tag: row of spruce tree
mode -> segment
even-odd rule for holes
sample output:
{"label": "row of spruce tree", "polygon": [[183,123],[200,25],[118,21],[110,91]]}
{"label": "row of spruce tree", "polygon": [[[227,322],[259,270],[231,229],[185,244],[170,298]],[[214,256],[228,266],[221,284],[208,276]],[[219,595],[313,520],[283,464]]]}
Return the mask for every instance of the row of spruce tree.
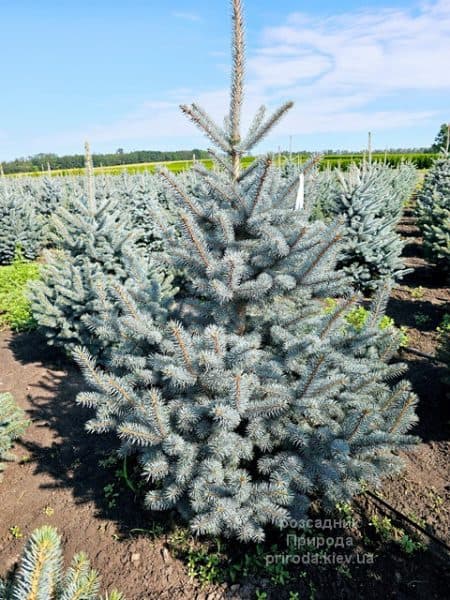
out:
{"label": "row of spruce tree", "polygon": [[450,274],[450,158],[448,145],[442,149],[441,156],[434,163],[432,167],[426,174],[423,185],[418,196],[416,211],[417,220],[423,236],[424,249],[427,256],[448,278]]}
{"label": "row of spruce tree", "polygon": [[[434,163],[432,167],[426,174],[423,185],[418,195],[415,213],[423,238],[423,243],[425,254],[437,267],[437,273],[448,282],[450,278],[450,156],[449,152],[450,140],[450,124],[441,128],[442,135],[439,140],[443,143],[440,156]],[[450,386],[450,326],[446,321],[441,332],[441,341],[438,351],[438,357],[447,367],[447,373],[444,380],[446,384]],[[450,314],[450,305],[447,310]]]}
{"label": "row of spruce tree", "polygon": [[[14,184],[36,199],[32,186],[55,186],[48,202],[13,202],[11,184],[2,180],[0,197],[34,211],[33,217],[14,216],[11,221],[30,218],[40,231],[34,254],[45,247],[41,281],[33,284],[30,293],[34,316],[50,342],[63,346],[78,362],[90,387],[77,401],[95,411],[87,427],[93,433],[115,432],[123,456],[137,453],[147,485],[146,504],[152,510],[178,509],[195,533],[224,534],[246,541],[262,540],[268,527],[304,519],[314,500],[330,511],[368,485],[378,486],[383,476],[402,468],[398,452],[417,441],[407,433],[415,421],[416,398],[408,382],[400,378],[406,367],[394,359],[401,339],[394,327],[381,327],[392,281],[406,273],[401,257],[403,243],[395,231],[404,205],[416,185],[416,170],[407,163],[396,169],[366,162],[347,171],[318,171],[313,164],[276,168],[270,155],[262,155],[243,171],[241,161],[292,107],[288,102],[269,116],[261,106],[245,135],[241,134],[244,70],[244,37],[241,1],[233,0],[233,65],[229,112],[221,127],[196,103],[181,109],[212,141],[213,171],[196,164],[191,172],[176,176],[164,169],[156,176],[94,177],[88,149],[86,179]],[[361,328],[351,327],[347,316],[363,300],[362,292],[372,296],[371,312]],[[302,173],[306,177],[304,205],[296,198]],[[13,245],[19,243],[25,253],[25,240],[12,232]],[[326,310],[328,298],[333,298],[332,310]]]}
{"label": "row of spruce tree", "polygon": [[[280,176],[295,182],[300,173],[306,170],[306,208],[310,214],[310,220],[329,220],[339,216],[346,222],[342,234],[346,241],[340,262],[359,289],[369,293],[381,278],[399,277],[405,272],[401,259],[402,241],[395,231],[404,201],[411,195],[416,183],[416,169],[410,164],[406,163],[395,169],[380,163],[353,165],[345,173],[338,169],[322,171],[307,165],[299,166],[287,163],[279,172]],[[0,211],[2,227],[2,237],[0,243],[0,264],[11,263],[19,246],[25,258],[33,259],[41,253],[42,249],[60,247],[63,243],[58,228],[62,220],[68,220],[66,211],[73,213],[79,211],[79,199],[85,195],[85,183],[83,177],[65,178],[49,178],[9,179],[4,177],[0,181]],[[127,213],[127,219],[122,219],[122,226],[133,230],[138,245],[152,251],[158,244],[154,226],[155,210],[170,210],[170,196],[157,175],[123,175],[121,176],[96,176],[95,183],[96,202],[108,204],[103,212],[120,204],[120,213]],[[205,194],[203,180],[192,170],[174,177],[195,196]]]}

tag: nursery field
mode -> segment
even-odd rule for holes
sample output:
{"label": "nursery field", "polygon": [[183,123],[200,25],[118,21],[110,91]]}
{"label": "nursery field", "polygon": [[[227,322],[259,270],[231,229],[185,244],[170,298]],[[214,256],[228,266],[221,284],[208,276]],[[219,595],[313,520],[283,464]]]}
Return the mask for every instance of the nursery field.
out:
{"label": "nursery field", "polygon": [[[423,245],[411,205],[407,205],[398,231],[406,241],[404,254],[407,266],[415,269],[392,292],[387,311],[399,326],[406,327],[408,340],[399,357],[408,365],[407,375],[419,397],[418,412],[420,420],[414,432],[422,438],[417,447],[404,454],[405,470],[400,476],[387,477],[377,499],[362,493],[351,506],[343,506],[340,516],[352,522],[342,529],[325,532],[327,536],[343,535],[352,540],[351,563],[338,565],[284,564],[270,557],[288,554],[284,535],[273,533],[266,542],[257,546],[214,540],[195,540],[174,512],[162,515],[143,510],[141,494],[135,487],[138,478],[135,462],[124,463],[111,452],[115,440],[90,435],[83,430],[89,412],[75,404],[76,394],[86,388],[82,375],[60,350],[47,347],[44,337],[35,332],[14,333],[6,328],[0,333],[0,389],[10,390],[32,423],[15,448],[19,461],[9,464],[0,487],[1,522],[0,527],[0,576],[6,575],[19,558],[24,541],[38,525],[56,525],[63,538],[67,558],[81,550],[86,551],[102,575],[102,589],[118,586],[127,598],[138,600],[164,598],[208,600],[218,599],[329,598],[446,598],[450,583],[450,488],[449,484],[450,409],[442,379],[443,365],[433,359],[439,340],[439,328],[450,302],[449,287],[423,255]],[[372,557],[372,563],[357,564],[363,555]],[[434,538],[422,533],[413,524],[418,524]],[[311,538],[324,532],[310,531]]]}
{"label": "nursery field", "polygon": [[[164,167],[174,173],[178,173],[190,169],[194,163],[191,159],[184,161],[170,161],[127,164],[112,166],[94,166],[94,174],[99,175],[119,175],[123,173],[137,174],[142,173],[154,173],[159,167]],[[429,168],[437,155],[431,153],[383,153],[373,154],[373,160],[396,166],[404,162],[410,162],[422,171]],[[321,168],[331,168],[336,167],[345,168],[354,163],[361,163],[364,159],[364,153],[324,155],[321,161]],[[38,177],[48,175],[56,177],[61,176],[78,176],[84,173],[84,168],[72,168],[70,169],[54,169],[50,171],[32,171],[15,174],[14,177]],[[279,165],[291,161],[300,164],[308,160],[309,155],[300,154],[294,154],[290,156],[287,154],[275,155],[275,160]],[[256,157],[248,156],[241,159],[242,168],[246,168],[254,161]],[[212,160],[206,159],[196,160],[208,168],[212,168],[213,164]]]}
{"label": "nursery field", "polygon": [[[166,161],[142,163],[131,164],[111,166],[98,166],[94,167],[94,175],[119,175],[123,173],[135,174],[144,173],[153,173],[159,168],[164,167],[173,173],[177,173],[189,170],[193,164],[193,160],[185,161]],[[39,177],[44,175],[48,175],[56,177],[63,176],[77,176],[85,174],[85,168],[74,168],[72,169],[55,169],[49,172],[27,172],[14,175],[14,177]],[[243,157],[241,161],[243,168],[247,167],[254,159],[254,157]],[[208,159],[200,159],[195,162],[203,164],[208,168],[212,168],[213,162]]]}
{"label": "nursery field", "polygon": [[349,156],[332,165],[319,156],[276,160],[271,154],[244,159],[294,106],[287,101],[271,113],[259,107],[246,134],[241,131],[245,52],[242,1],[232,0],[233,43],[229,113],[220,126],[198,104],[181,105],[182,112],[212,142],[211,163],[171,163],[155,172],[95,172],[90,143],[86,143],[83,176],[0,177],[0,600],[378,600],[445,600],[450,588],[450,125],[443,125],[438,136],[440,151],[428,161]]}

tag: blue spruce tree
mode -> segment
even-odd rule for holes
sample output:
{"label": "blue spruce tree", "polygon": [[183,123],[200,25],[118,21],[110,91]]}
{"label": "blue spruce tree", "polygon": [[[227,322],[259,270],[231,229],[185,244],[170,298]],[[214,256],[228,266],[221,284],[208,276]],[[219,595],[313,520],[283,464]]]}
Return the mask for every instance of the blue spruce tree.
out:
{"label": "blue spruce tree", "polygon": [[447,149],[443,149],[440,157],[436,159],[425,177],[423,186],[418,196],[417,209],[418,224],[423,233],[424,249],[426,256],[435,263],[442,272],[448,277],[450,276],[450,156]]}
{"label": "blue spruce tree", "polygon": [[27,543],[17,571],[11,581],[0,580],[0,600],[124,600],[122,594],[115,590],[105,597],[99,595],[100,581],[98,573],[91,567],[90,562],[85,553],[81,552],[74,556],[69,568],[64,572],[62,547],[61,538],[54,527],[42,526],[34,531]]}
{"label": "blue spruce tree", "polygon": [[[87,172],[85,190],[77,194],[75,186],[67,206],[60,205],[51,219],[52,230],[51,237],[52,249],[44,253],[44,264],[41,270],[41,279],[30,285],[31,310],[36,321],[50,343],[64,346],[67,351],[81,343],[98,352],[102,346],[92,334],[85,320],[95,315],[97,300],[95,286],[101,276],[123,282],[128,278],[128,254],[139,254],[133,240],[139,235],[139,231],[132,231],[127,211],[122,209],[116,196],[105,181],[94,182],[90,153],[87,146]],[[95,183],[100,184],[100,191],[95,189]]]}
{"label": "blue spruce tree", "polygon": [[[347,326],[346,315],[358,302],[342,271],[334,269],[341,250],[342,223],[309,222],[307,214],[294,209],[299,176],[281,178],[269,155],[260,158],[244,171],[240,159],[259,142],[292,106],[288,102],[268,117],[261,107],[245,137],[241,136],[244,65],[243,17],[240,0],[233,0],[233,66],[230,111],[221,128],[198,105],[182,106],[182,110],[210,139],[218,150],[210,150],[217,167],[211,172],[197,164],[195,168],[205,192],[202,197],[191,195],[178,179],[165,170],[160,175],[173,197],[176,234],[160,220],[160,233],[165,242],[164,262],[169,269],[183,269],[189,284],[182,295],[171,290],[164,276],[125,287],[116,283],[110,286],[114,307],[107,300],[96,333],[113,342],[109,364],[101,368],[87,350],[79,347],[74,354],[93,390],[80,394],[79,402],[96,410],[87,428],[91,433],[117,432],[124,456],[137,452],[147,484],[146,505],[153,510],[177,508],[197,534],[222,534],[248,541],[263,540],[268,525],[282,526],[286,518],[303,519],[314,499],[330,510],[360,491],[362,483],[378,485],[382,476],[402,467],[397,450],[410,446],[416,439],[405,434],[415,421],[416,398],[407,381],[398,381],[393,387],[387,382],[403,373],[403,365],[389,363],[400,341],[391,329],[379,329],[389,291],[386,285],[376,295],[370,316],[359,330]],[[326,312],[324,298],[337,297],[335,309]]]}
{"label": "blue spruce tree", "polygon": [[42,244],[42,229],[43,221],[39,216],[33,196],[20,187],[15,185],[4,178],[0,178],[0,264],[11,264],[18,251],[24,258],[32,260],[38,255]]}
{"label": "blue spruce tree", "polygon": [[409,181],[398,183],[397,179],[403,179],[402,174],[395,174],[394,170],[377,163],[364,163],[360,166],[351,165],[347,172],[336,171],[337,184],[333,191],[332,200],[329,204],[329,210],[331,214],[344,220],[343,238],[344,242],[338,264],[351,278],[354,286],[363,292],[370,293],[376,290],[382,280],[400,278],[407,273],[401,255],[405,244],[396,230],[401,215],[407,190],[412,191]]}
{"label": "blue spruce tree", "polygon": [[161,245],[158,229],[155,223],[155,215],[162,211],[167,211],[165,220],[170,219],[170,214],[166,191],[158,178],[151,174],[133,175],[124,174],[116,178],[114,189],[120,200],[121,207],[129,212],[131,225],[133,229],[139,230],[141,233],[136,242],[147,254],[160,249]]}
{"label": "blue spruce tree", "polygon": [[391,179],[391,184],[396,201],[394,201],[394,206],[400,206],[400,214],[401,210],[404,206],[411,198],[418,185],[418,171],[414,164],[409,161],[404,161],[396,169],[385,167]]}

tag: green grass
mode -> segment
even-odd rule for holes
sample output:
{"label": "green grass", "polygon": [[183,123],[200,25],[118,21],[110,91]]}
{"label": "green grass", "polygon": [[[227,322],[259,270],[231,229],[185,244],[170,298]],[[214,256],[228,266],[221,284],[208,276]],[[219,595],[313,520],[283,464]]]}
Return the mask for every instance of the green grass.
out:
{"label": "green grass", "polygon": [[13,331],[21,331],[33,329],[35,324],[30,311],[30,305],[25,295],[28,282],[39,278],[39,266],[37,262],[27,262],[19,257],[10,265],[0,267],[0,330],[10,327]]}
{"label": "green grass", "polygon": [[[94,173],[97,175],[119,175],[125,172],[132,174],[145,173],[143,172],[155,173],[158,167],[166,167],[170,172],[178,173],[190,169],[193,163],[192,159],[184,161],[175,161],[140,163],[100,167],[94,167]],[[50,172],[50,176],[73,176],[85,174],[85,168],[73,168],[71,169],[55,169]],[[13,177],[22,177],[26,176],[37,177],[44,175],[49,175],[48,171],[43,172],[27,172],[14,174]],[[256,157],[243,157],[241,161],[243,168],[246,168]],[[213,162],[211,159],[202,159],[196,162],[200,162],[208,168],[212,168]]]}
{"label": "green grass", "polygon": [[[371,312],[362,306],[358,306],[347,313],[345,317],[346,322],[358,332],[361,332]],[[407,328],[403,326],[398,327],[393,319],[387,315],[384,315],[379,322],[379,329],[384,330],[390,328],[397,330],[400,334],[400,347],[404,347],[408,345],[409,341],[407,330]],[[338,301],[334,298],[325,298],[324,312],[328,314],[332,313],[338,306]]]}

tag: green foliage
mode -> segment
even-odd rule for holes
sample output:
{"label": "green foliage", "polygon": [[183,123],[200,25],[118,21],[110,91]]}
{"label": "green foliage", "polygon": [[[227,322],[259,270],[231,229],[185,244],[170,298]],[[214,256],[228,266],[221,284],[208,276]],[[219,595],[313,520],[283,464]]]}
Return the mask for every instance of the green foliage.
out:
{"label": "green foliage", "polygon": [[416,323],[419,327],[425,325],[430,322],[431,319],[430,316],[424,313],[420,312],[413,314]]}
{"label": "green foliage", "polygon": [[420,550],[424,550],[424,544],[421,542],[413,539],[404,532],[398,541],[399,545],[403,552],[407,554],[412,554]]}
{"label": "green foliage", "polygon": [[[346,320],[355,330],[360,331],[362,330],[369,316],[369,312],[364,307],[360,306],[347,313]],[[380,325],[381,328],[381,322]]]}
{"label": "green foliage", "polygon": [[[362,331],[362,330],[370,316],[370,311],[361,306],[359,306],[348,313],[346,317],[346,321],[353,327],[358,331]],[[384,330],[391,327],[395,326],[394,320],[390,317],[386,315],[383,315],[379,322],[379,326],[380,330]]]}
{"label": "green foliage", "polygon": [[219,537],[207,542],[202,542],[190,536],[188,530],[178,529],[169,539],[170,548],[187,566],[188,574],[202,585],[216,585],[226,581],[234,583],[250,577],[263,577],[269,579],[272,584],[282,586],[291,581],[293,577],[286,564],[269,560],[273,555],[282,552],[282,548],[276,544],[265,547],[261,543],[236,552],[236,546],[222,542]]}
{"label": "green foliage", "polygon": [[424,549],[424,544],[418,540],[416,540],[411,537],[402,529],[395,526],[390,518],[385,516],[381,517],[375,513],[370,520],[370,524],[374,529],[384,543],[395,543],[407,554],[411,554]]}
{"label": "green foliage", "polygon": [[[346,323],[352,327],[356,332],[361,332],[370,317],[370,311],[362,306],[357,306],[349,311],[345,316]],[[388,330],[392,331],[393,334],[399,336],[399,346],[403,347],[407,346],[408,342],[407,328],[402,326],[398,329],[393,319],[387,315],[383,315],[378,322],[378,326],[381,331]],[[338,306],[338,300],[334,298],[326,298],[324,305],[325,306],[324,310],[325,314],[331,314]]]}
{"label": "green foliage", "polygon": [[[110,166],[101,166],[98,161],[92,172],[97,176],[107,175],[112,176],[150,174],[154,174],[159,168],[164,167],[173,173],[181,173],[187,171],[193,167],[194,163],[190,154],[188,160],[147,162],[127,164],[118,164]],[[65,178],[81,176],[85,175],[85,168],[81,167],[54,169],[49,173],[40,171],[28,172],[24,173],[17,178],[28,177],[32,179],[38,179],[51,177],[56,178],[62,177]],[[210,170],[213,166],[213,161],[209,158],[201,158],[195,162],[202,164]],[[255,160],[255,157],[250,156],[241,158],[241,163],[244,169]],[[84,156],[80,155],[84,164]]]}
{"label": "green foliage", "polygon": [[220,567],[221,563],[220,555],[217,553],[211,553],[203,547],[198,549],[192,549],[189,553],[187,561],[188,573],[190,577],[198,580],[203,585],[222,583],[223,579],[223,574]]}
{"label": "green foliage", "polygon": [[35,281],[39,279],[40,275],[40,267],[38,263],[25,261],[18,252],[13,263],[10,265],[0,267],[0,328],[9,327],[15,331],[20,331],[29,330],[35,327],[35,322],[31,313],[30,303],[27,298],[26,293],[29,281]]}
{"label": "green foliage", "polygon": [[[11,581],[0,581],[0,600],[29,600],[33,598],[45,600],[102,600],[99,593],[100,581],[97,572],[91,568],[90,563],[86,555],[81,552],[74,557],[67,571],[63,573],[63,559],[61,543],[61,538],[54,527],[44,526],[34,531],[25,547],[19,566]],[[103,600],[124,600],[122,594],[114,590]]]}
{"label": "green foliage", "polygon": [[424,296],[424,288],[421,286],[419,286],[419,287],[411,289],[410,293],[412,298],[415,299],[422,299]]}
{"label": "green foliage", "polygon": [[9,532],[13,539],[20,539],[23,537],[23,533],[21,527],[17,525],[14,525],[9,528]]}
{"label": "green foliage", "polygon": [[440,325],[437,329],[439,333],[443,334],[450,333],[450,313],[446,313],[443,318],[442,322]]}
{"label": "green foliage", "polygon": [[5,469],[5,465],[1,461],[10,461],[15,460],[15,456],[10,452],[14,441],[22,435],[28,426],[28,422],[25,418],[23,410],[18,407],[12,395],[8,393],[0,393],[0,480],[2,476],[1,472]]}
{"label": "green foliage", "polygon": [[440,153],[444,150],[448,149],[450,134],[450,124],[444,122],[440,127],[433,144],[431,148],[432,152],[436,153]]}
{"label": "green foliage", "polygon": [[[169,151],[147,151],[143,150],[128,152],[120,152],[104,154],[94,154],[93,159],[94,166],[100,169],[113,166],[122,167],[129,165],[135,165],[141,163],[159,163],[167,161],[171,162],[176,161],[182,162],[191,161],[194,154],[197,159],[207,158],[208,154],[204,150],[196,149],[191,150]],[[52,174],[61,170],[65,170],[72,171],[76,169],[82,172],[84,165],[84,154],[59,156],[55,154],[38,154],[24,159],[17,159],[13,161],[1,163],[5,174],[33,172],[37,175],[45,175]]]}
{"label": "green foliage", "polygon": [[108,506],[109,509],[114,508],[117,504],[117,499],[119,496],[119,494],[116,488],[114,483],[111,483],[103,487],[104,496]]}
{"label": "green foliage", "polygon": [[[431,167],[436,156],[434,153],[412,153],[402,153],[372,154],[372,161],[375,163],[384,164],[394,168],[398,167],[407,161],[411,163],[416,168],[422,170],[427,169]],[[364,155],[360,154],[341,154],[333,156],[325,156],[321,162],[321,168],[338,168],[341,170],[346,171],[354,164],[360,165],[365,159]]]}

